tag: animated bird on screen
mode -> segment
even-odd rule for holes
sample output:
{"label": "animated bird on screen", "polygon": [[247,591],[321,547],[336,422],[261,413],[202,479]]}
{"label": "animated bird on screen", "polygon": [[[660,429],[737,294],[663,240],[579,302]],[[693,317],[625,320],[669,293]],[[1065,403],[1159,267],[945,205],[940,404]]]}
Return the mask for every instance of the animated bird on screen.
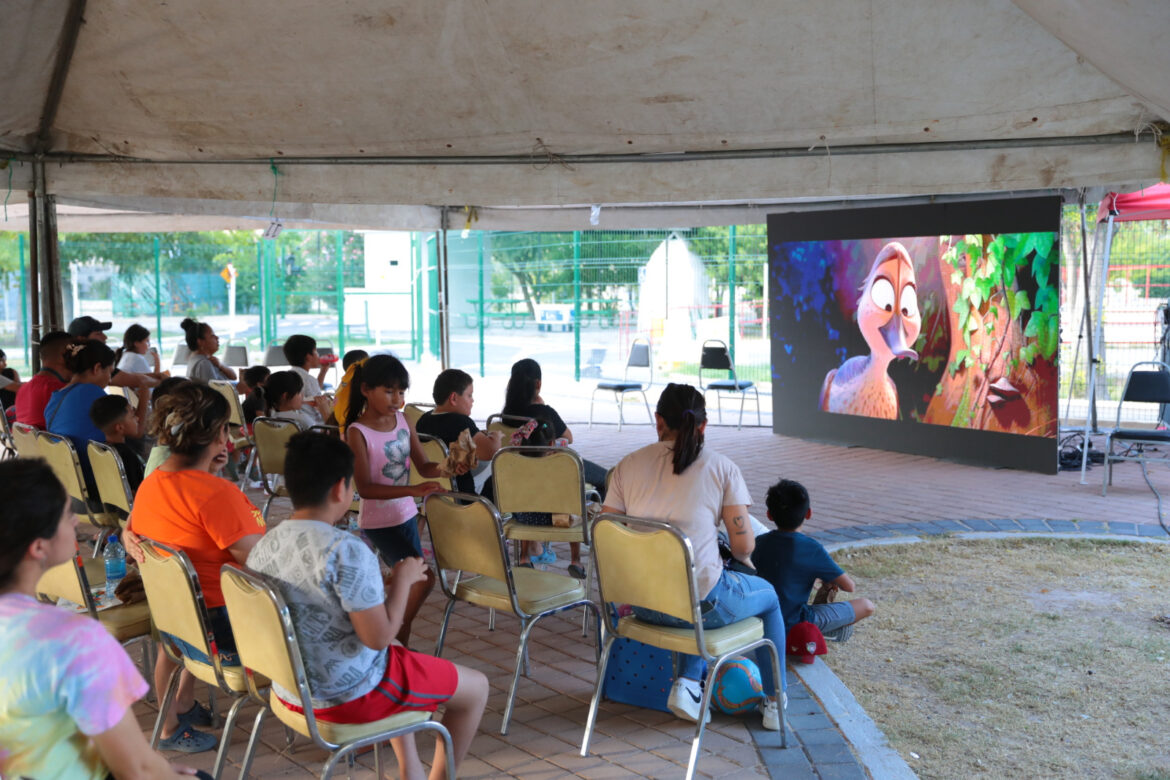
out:
{"label": "animated bird on screen", "polygon": [[899,357],[917,361],[918,355],[911,347],[919,335],[921,323],[913,264],[905,246],[892,241],[879,251],[863,286],[857,309],[857,324],[870,350],[869,356],[854,356],[827,373],[820,393],[820,408],[825,411],[887,419],[898,419],[897,387],[887,373],[888,365]]}

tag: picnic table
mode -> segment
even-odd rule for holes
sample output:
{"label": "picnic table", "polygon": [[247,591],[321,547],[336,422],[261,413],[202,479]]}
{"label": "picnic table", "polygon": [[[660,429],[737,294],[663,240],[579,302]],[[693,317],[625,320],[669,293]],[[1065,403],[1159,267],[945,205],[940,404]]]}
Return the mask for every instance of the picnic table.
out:
{"label": "picnic table", "polygon": [[527,321],[534,318],[527,308],[527,301],[523,299],[486,299],[470,298],[466,301],[473,306],[474,311],[470,313],[464,313],[465,326],[469,328],[477,327],[481,319],[485,328],[490,326],[493,320],[498,321],[506,328],[523,328]]}

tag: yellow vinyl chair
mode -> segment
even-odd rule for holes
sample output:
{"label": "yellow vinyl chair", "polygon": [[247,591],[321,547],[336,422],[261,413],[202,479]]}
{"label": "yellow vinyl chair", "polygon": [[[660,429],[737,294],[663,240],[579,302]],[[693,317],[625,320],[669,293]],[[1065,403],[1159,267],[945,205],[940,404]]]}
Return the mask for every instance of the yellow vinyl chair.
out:
{"label": "yellow vinyl chair", "polygon": [[[628,604],[655,610],[692,623],[694,628],[670,628],[642,621],[633,615],[616,619],[611,610],[605,610],[606,631],[598,668],[598,674],[582,742],[581,755],[586,757],[599,706],[611,648],[616,638],[627,638],[669,651],[701,656],[708,663],[708,680],[716,680],[723,665],[732,658],[762,647],[768,648],[772,655],[774,679],[781,686],[781,659],[774,644],[764,637],[763,623],[759,618],[750,617],[723,628],[703,629],[700,602],[694,572],[694,555],[690,539],[669,523],[604,513],[592,523],[593,559],[597,570],[601,604]],[[698,718],[686,775],[688,780],[694,776],[705,726],[705,717]],[[701,712],[709,711],[714,684],[704,687]],[[785,713],[780,707],[781,747],[787,747]]]}
{"label": "yellow vinyl chair", "polygon": [[[442,440],[428,434],[417,434],[428,461],[442,464],[448,456],[448,447]],[[420,474],[411,460],[409,474],[409,485],[413,486],[429,481],[437,481],[443,486],[444,490],[450,491],[454,490],[453,479],[444,477],[434,478],[425,477]],[[423,509],[419,500],[421,515]]]}
{"label": "yellow vinyl chair", "polygon": [[181,670],[185,669],[197,679],[233,697],[234,701],[226,718],[212,775],[220,779],[230,745],[232,732],[240,707],[248,699],[242,666],[223,664],[210,625],[210,621],[197,575],[188,556],[184,552],[140,536],[144,558],[139,567],[147,597],[158,631],[176,637],[202,652],[211,664],[179,654],[171,641],[162,641],[164,649],[181,667],[173,672],[161,702],[151,738],[151,747],[157,749],[166,715],[173,704]]}
{"label": "yellow vinyl chair", "polygon": [[19,456],[18,451],[12,437],[12,433],[10,427],[3,404],[0,402],[0,459],[11,458],[15,458]]}
{"label": "yellow vinyl chair", "polygon": [[434,404],[426,403],[413,402],[408,404],[404,407],[403,412],[412,427],[416,427],[419,419],[425,413],[434,409]]}
{"label": "yellow vinyl chair", "polygon": [[257,417],[253,424],[253,435],[261,477],[262,485],[267,498],[262,511],[263,518],[267,524],[270,507],[275,498],[288,496],[283,477],[284,473],[286,452],[288,441],[301,430],[295,421],[269,417]]}
{"label": "yellow vinyl chair", "polygon": [[[506,734],[521,673],[526,666],[528,642],[533,628],[544,617],[581,606],[591,609],[600,629],[598,606],[591,601],[581,581],[561,574],[526,568],[512,568],[508,561],[500,516],[490,502],[477,495],[458,493],[437,493],[426,497],[425,506],[440,586],[448,600],[436,644],[435,655],[441,656],[446,632],[455,604],[460,601],[515,615],[520,620],[521,628],[514,673],[501,726],[501,734]],[[456,572],[455,583],[449,583],[444,572]]]}
{"label": "yellow vinyl chair", "polygon": [[211,380],[208,384],[213,389],[220,393],[228,402],[230,414],[229,421],[229,442],[235,452],[249,451],[240,476],[239,484],[242,490],[247,484],[247,476],[256,457],[253,437],[249,434],[238,393],[234,383],[224,380]]}
{"label": "yellow vinyl chair", "polygon": [[134,497],[126,476],[124,465],[119,452],[108,444],[90,441],[88,445],[90,464],[98,491],[98,497],[107,512],[113,512],[119,515],[120,525],[124,528],[132,509]]}
{"label": "yellow vinyl chair", "polygon": [[41,457],[37,441],[37,429],[29,425],[17,422],[12,424],[11,431],[12,443],[16,449],[18,457],[29,458]]}
{"label": "yellow vinyl chair", "polygon": [[524,416],[512,415],[507,415],[499,413],[489,416],[485,424],[485,429],[489,432],[499,431],[502,435],[502,440],[506,443],[510,442],[510,436],[522,427],[533,418]]}
{"label": "yellow vinyl chair", "polygon": [[271,690],[266,698],[259,690],[265,682],[257,678],[263,676],[288,691],[295,691],[301,703],[311,702],[311,694],[290,612],[278,591],[263,577],[254,572],[225,565],[221,571],[221,582],[230,621],[236,629],[235,635],[249,695],[263,707],[256,718],[249,743],[243,759],[241,777],[247,776],[265,717],[270,710],[285,726],[311,739],[313,743],[331,753],[322,769],[321,778],[326,780],[341,759],[366,746],[374,745],[377,777],[382,777],[380,743],[423,730],[434,731],[443,741],[446,753],[448,780],[454,780],[454,752],[450,734],[440,722],[431,719],[432,713],[413,711],[365,724],[336,724],[316,720],[310,706],[298,713],[289,708]]}
{"label": "yellow vinyl chair", "polygon": [[[516,447],[506,446],[497,451],[492,461],[496,507],[505,518],[504,537],[518,543],[525,541],[556,542],[578,542],[589,546],[586,488],[582,459],[574,450],[563,447]],[[519,512],[536,512],[573,515],[579,518],[569,527],[527,525],[512,520],[510,516]],[[592,593],[592,566],[586,566],[586,594]]]}
{"label": "yellow vinyl chair", "polygon": [[98,529],[99,536],[94,548],[94,557],[96,558],[107,536],[112,532],[121,528],[120,518],[116,512],[96,510],[97,496],[91,497],[87,488],[78,456],[70,439],[60,435],[42,431],[38,431],[36,435],[37,447],[41,457],[47,461],[54,473],[64,486],[68,495],[75,500],[75,505],[81,512],[80,521]]}
{"label": "yellow vinyl chair", "polygon": [[[99,611],[91,590],[91,584],[79,551],[70,560],[46,571],[37,582],[36,593],[41,601],[56,602],[59,598],[84,607],[90,616],[99,621],[111,636],[127,647],[139,642],[147,642],[146,651],[143,656],[143,676],[148,680],[152,679],[153,660],[151,628],[151,614],[147,601],[110,607]],[[105,582],[103,570],[101,582]]]}

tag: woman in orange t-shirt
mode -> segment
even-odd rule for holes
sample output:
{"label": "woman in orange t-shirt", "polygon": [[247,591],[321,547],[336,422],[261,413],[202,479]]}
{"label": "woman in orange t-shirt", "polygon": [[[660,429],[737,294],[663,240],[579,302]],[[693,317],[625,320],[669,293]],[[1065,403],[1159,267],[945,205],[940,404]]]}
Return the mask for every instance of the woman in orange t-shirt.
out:
{"label": "woman in orange t-shirt", "polygon": [[[132,533],[181,550],[190,558],[199,580],[221,656],[234,660],[235,644],[226,615],[220,583],[220,567],[225,563],[242,563],[266,529],[260,512],[233,483],[214,475],[211,470],[226,459],[230,410],[224,397],[204,384],[188,383],[177,388],[158,402],[152,420],[152,433],[159,444],[170,448],[171,455],[144,480],[137,493],[129,527]],[[215,736],[194,730],[195,725],[210,725],[210,713],[193,700],[194,678],[185,673],[162,729],[161,749],[197,752],[215,747]],[[165,653],[159,653],[155,671],[156,691],[164,691],[176,666]],[[185,654],[198,658],[197,650],[178,643]]]}

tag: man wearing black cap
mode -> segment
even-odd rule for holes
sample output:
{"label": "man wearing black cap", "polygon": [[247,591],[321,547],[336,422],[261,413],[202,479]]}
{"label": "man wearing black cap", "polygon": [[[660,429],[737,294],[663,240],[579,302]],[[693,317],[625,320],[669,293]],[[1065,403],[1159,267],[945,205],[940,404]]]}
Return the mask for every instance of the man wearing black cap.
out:
{"label": "man wearing black cap", "polygon": [[90,316],[86,315],[73,319],[68,328],[68,333],[76,338],[98,340],[103,342],[107,341],[106,331],[112,328],[112,322],[102,322]]}
{"label": "man wearing black cap", "polygon": [[[76,338],[97,340],[103,342],[107,341],[106,331],[112,328],[112,322],[102,322],[89,315],[84,315],[75,319],[69,324],[68,333]],[[122,371],[115,368],[110,380],[110,385],[140,389],[138,403],[145,403],[147,399],[145,390],[157,385],[158,381],[145,374],[139,374]]]}

